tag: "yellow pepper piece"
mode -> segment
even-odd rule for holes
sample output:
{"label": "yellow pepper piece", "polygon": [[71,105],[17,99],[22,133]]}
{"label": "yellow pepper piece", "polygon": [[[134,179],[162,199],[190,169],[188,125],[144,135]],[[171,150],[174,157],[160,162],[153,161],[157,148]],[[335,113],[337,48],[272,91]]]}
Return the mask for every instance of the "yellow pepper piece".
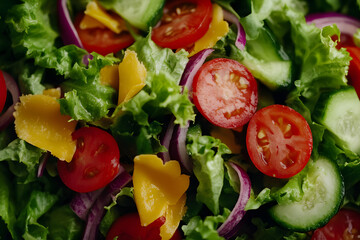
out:
{"label": "yellow pepper piece", "polygon": [[136,52],[128,50],[126,50],[125,55],[123,61],[119,65],[119,87],[118,104],[123,103],[121,102],[127,101],[137,94],[146,84],[146,74],[147,74],[145,66],[138,60]]}
{"label": "yellow pepper piece", "polygon": [[168,206],[177,204],[182,196],[183,196],[189,185],[189,176],[181,174],[181,169],[178,161],[170,161],[163,164],[163,161],[155,155],[140,155],[134,158],[133,186],[134,184],[134,198],[139,214],[142,226],[146,226],[148,225],[158,218],[165,215],[168,210]]}
{"label": "yellow pepper piece", "polygon": [[124,26],[126,29],[125,22],[119,17],[115,17],[107,13],[105,9],[104,9],[95,1],[90,1],[87,5],[84,13],[89,16],[95,19],[103,24],[108,28],[114,32],[118,34],[123,30],[124,30]]}
{"label": "yellow pepper piece", "polygon": [[84,16],[81,21],[79,25],[80,29],[86,29],[99,28],[103,29],[107,27],[105,25],[94,18],[88,15],[84,15]]}
{"label": "yellow pepper piece", "polygon": [[208,48],[212,48],[216,43],[219,40],[228,33],[229,29],[228,23],[227,22],[223,20],[223,13],[222,9],[219,5],[215,4],[213,4],[213,12],[212,21],[208,30],[204,36],[197,41],[195,42],[194,46],[189,55],[189,57],[190,57],[204,49]]}
{"label": "yellow pepper piece", "polygon": [[103,85],[107,85],[112,87],[117,90],[118,90],[119,86],[119,70],[118,65],[107,65],[100,70],[100,81]]}
{"label": "yellow pepper piece", "polygon": [[49,88],[51,89],[47,89],[43,90],[43,95],[51,96],[57,98],[55,99],[60,99],[61,95],[61,89],[59,88]]}
{"label": "yellow pepper piece", "polygon": [[60,112],[60,105],[55,97],[43,95],[26,95],[20,97],[20,102],[16,105],[14,114],[15,120],[15,129],[18,137],[33,145],[42,149],[50,151],[53,155],[61,160],[69,162],[71,161],[76,148],[76,141],[73,141],[71,134],[75,129],[77,122],[71,120],[70,116],[62,115]]}
{"label": "yellow pepper piece", "polygon": [[182,218],[185,214],[186,210],[185,203],[186,205],[186,194],[184,194],[175,205],[169,205],[165,216],[166,220],[164,224],[160,227],[160,235],[162,238],[162,240],[167,240],[171,238],[177,229]]}
{"label": "yellow pepper piece", "polygon": [[227,145],[232,152],[232,153],[236,154],[241,152],[241,146],[237,141],[236,136],[235,138],[235,133],[233,130],[219,127],[214,127],[211,131],[210,133],[212,137],[219,139],[225,144]]}

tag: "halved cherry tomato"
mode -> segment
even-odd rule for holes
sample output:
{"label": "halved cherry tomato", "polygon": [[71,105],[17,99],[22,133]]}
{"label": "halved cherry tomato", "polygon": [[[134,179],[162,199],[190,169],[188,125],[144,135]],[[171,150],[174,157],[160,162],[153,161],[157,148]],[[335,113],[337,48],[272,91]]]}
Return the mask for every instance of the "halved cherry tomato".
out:
{"label": "halved cherry tomato", "polygon": [[4,107],[6,101],[7,93],[7,89],[5,79],[1,70],[0,71],[0,113],[1,113]]}
{"label": "halved cherry tomato", "polygon": [[96,52],[102,55],[106,55],[110,53],[115,53],[125,48],[130,46],[134,41],[134,40],[130,33],[126,31],[123,31],[119,34],[114,33],[114,32],[107,28],[101,29],[102,28],[86,29],[82,29],[79,27],[83,14],[79,14],[75,19],[74,25],[77,31],[81,41],[85,49],[89,52]]}
{"label": "halved cherry tomato", "polygon": [[347,209],[342,209],[323,227],[316,230],[314,232],[311,239],[314,240],[341,240],[360,239],[360,213],[353,210]]}
{"label": "halved cherry tomato", "polygon": [[247,123],[256,111],[258,99],[257,82],[247,68],[235,60],[222,58],[217,58],[207,62],[199,69],[194,78],[193,87],[193,100],[196,107],[208,121],[217,126],[225,128],[238,129]]}
{"label": "halved cherry tomato", "polygon": [[[106,240],[111,240],[117,237],[122,240],[161,240],[160,232],[160,228],[165,222],[165,217],[161,217],[157,219],[149,225],[145,227],[141,226],[139,217],[138,213],[129,213],[118,218],[112,225],[106,236]],[[181,235],[178,229],[170,240],[181,240]]]}
{"label": "halved cherry tomato", "polygon": [[212,18],[212,5],[210,0],[170,0],[165,4],[161,21],[157,26],[153,28],[152,35],[152,39],[158,46],[174,49],[185,48],[192,44],[203,36],[209,28]]}
{"label": "halved cherry tomato", "polygon": [[360,48],[358,47],[352,47],[348,46],[350,47],[346,47],[348,52],[349,52],[352,59],[350,62],[349,70],[348,75],[350,85],[352,85],[355,89],[360,99]]}
{"label": "halved cherry tomato", "polygon": [[256,112],[248,124],[246,139],[247,150],[250,157],[256,168],[266,175],[278,178],[288,178],[293,176],[302,170],[309,160],[312,150],[313,143],[311,130],[307,122],[303,116],[288,106],[280,105],[271,105]]}
{"label": "halved cherry tomato", "polygon": [[110,134],[105,131],[95,127],[84,127],[75,131],[72,135],[73,139],[77,141],[76,151],[71,162],[69,163],[59,160],[57,164],[59,175],[66,186],[77,192],[90,192],[102,188],[112,181],[118,173],[120,165],[119,161],[120,155],[119,149],[116,141]]}

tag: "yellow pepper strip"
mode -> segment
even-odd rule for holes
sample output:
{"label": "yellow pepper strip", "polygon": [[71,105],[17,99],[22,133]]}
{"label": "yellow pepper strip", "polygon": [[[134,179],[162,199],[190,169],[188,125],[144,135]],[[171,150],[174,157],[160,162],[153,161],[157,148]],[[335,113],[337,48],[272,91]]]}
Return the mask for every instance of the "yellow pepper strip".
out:
{"label": "yellow pepper strip", "polygon": [[126,25],[124,20],[123,20],[119,17],[115,17],[114,15],[110,15],[110,14],[106,12],[106,10],[101,7],[96,1],[90,1],[87,5],[84,13],[89,16],[95,19],[103,24],[108,28],[114,32],[118,34],[125,28],[126,30]]}
{"label": "yellow pepper strip", "polygon": [[162,231],[165,239],[172,236],[178,226],[181,219],[185,213],[186,191],[189,186],[189,176],[181,174],[181,169],[178,161],[169,161],[164,164],[162,160],[155,155],[149,155],[140,155],[134,158],[133,187],[134,185],[134,197],[142,226],[147,226],[155,220],[162,216],[166,217],[165,225]]}
{"label": "yellow pepper strip", "polygon": [[212,137],[219,139],[225,144],[227,145],[232,152],[232,153],[237,154],[241,152],[241,146],[237,141],[234,130],[218,127],[214,127],[211,131],[210,133]]}
{"label": "yellow pepper strip", "polygon": [[118,65],[107,65],[100,70],[100,82],[104,85],[110,86],[116,90],[118,90],[119,86],[119,70]]}
{"label": "yellow pepper strip", "polygon": [[64,160],[70,162],[76,149],[76,141],[73,141],[71,134],[75,129],[77,122],[71,120],[70,116],[62,115],[60,112],[60,105],[55,97],[44,95],[26,95],[20,97],[20,102],[15,107],[14,118],[15,116],[15,129],[18,137],[33,145],[42,149],[50,151],[53,155],[61,160]]}
{"label": "yellow pepper strip", "polygon": [[182,218],[185,215],[186,211],[186,205],[185,207],[186,201],[186,194],[183,194],[183,195],[175,205],[169,205],[165,216],[166,220],[164,224],[160,227],[160,235],[162,239],[163,240],[167,240],[171,238],[177,229]]}
{"label": "yellow pepper strip", "polygon": [[229,30],[229,27],[227,22],[223,20],[223,13],[222,9],[219,5],[215,4],[213,4],[213,12],[212,21],[208,30],[204,36],[197,41],[195,42],[194,46],[189,55],[189,57],[190,57],[204,49],[208,48],[212,48],[216,43],[219,40],[227,34]]}
{"label": "yellow pepper strip", "polygon": [[88,15],[84,15],[84,16],[81,21],[79,25],[80,29],[86,29],[99,28],[103,29],[107,27],[105,25],[94,18]]}
{"label": "yellow pepper strip", "polygon": [[43,90],[43,95],[51,96],[57,98],[55,99],[60,99],[61,95],[61,89],[59,88],[49,88],[51,89],[47,89]]}
{"label": "yellow pepper strip", "polygon": [[119,83],[118,104],[119,104],[130,99],[138,93],[146,84],[146,74],[147,74],[145,66],[138,60],[136,52],[128,50],[126,50],[123,60],[119,65]]}

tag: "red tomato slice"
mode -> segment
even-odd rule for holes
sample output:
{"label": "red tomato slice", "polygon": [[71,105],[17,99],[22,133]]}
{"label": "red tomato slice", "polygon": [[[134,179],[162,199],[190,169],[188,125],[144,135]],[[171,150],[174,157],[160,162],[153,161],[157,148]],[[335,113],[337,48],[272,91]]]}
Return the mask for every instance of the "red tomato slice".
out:
{"label": "red tomato slice", "polygon": [[193,87],[193,100],[196,107],[208,121],[217,126],[225,128],[238,129],[247,123],[256,111],[258,99],[257,82],[247,68],[235,60],[222,58],[218,58],[207,62],[199,69],[194,78]]}
{"label": "red tomato slice", "polygon": [[347,47],[347,51],[349,52],[352,59],[350,63],[349,70],[348,74],[349,82],[355,89],[357,93],[357,94],[360,98],[360,48],[356,47]]}
{"label": "red tomato slice", "polygon": [[59,175],[66,186],[77,192],[90,192],[102,188],[112,181],[118,173],[120,165],[119,161],[120,155],[117,143],[111,135],[105,131],[95,127],[84,127],[75,131],[72,136],[74,140],[77,140],[77,145],[75,153],[71,162],[69,163],[59,160],[57,164]]}
{"label": "red tomato slice", "polygon": [[164,7],[162,19],[158,25],[152,29],[152,39],[158,46],[174,49],[185,48],[192,44],[203,36],[209,28],[212,18],[212,5],[210,0],[173,0],[167,2]]}
{"label": "red tomato slice", "polygon": [[124,31],[119,34],[117,34],[110,30],[106,28],[102,29],[98,28],[90,29],[80,29],[79,25],[84,14],[79,14],[75,19],[74,25],[77,31],[81,41],[85,49],[89,52],[96,52],[102,55],[106,55],[110,53],[115,53],[129,46],[135,41],[129,32]]}
{"label": "red tomato slice", "polygon": [[[141,226],[139,217],[138,213],[129,213],[118,218],[112,225],[106,236],[106,240],[111,240],[117,237],[122,240],[161,240],[160,233],[160,228],[165,222],[165,217],[161,217],[157,219],[149,225],[145,227]],[[178,229],[170,240],[181,240],[181,235]]]}
{"label": "red tomato slice", "polygon": [[7,89],[5,79],[1,70],[0,71],[0,113],[1,113],[5,105],[7,94]]}
{"label": "red tomato slice", "polygon": [[309,125],[302,115],[289,107],[282,105],[271,105],[256,112],[248,125],[246,140],[247,150],[250,157],[256,168],[266,175],[278,178],[288,178],[293,176],[302,170],[309,160],[312,150],[312,134]]}
{"label": "red tomato slice", "polygon": [[360,239],[360,213],[352,210],[346,209],[342,209],[323,227],[316,230],[314,232],[311,239],[314,240],[335,240]]}

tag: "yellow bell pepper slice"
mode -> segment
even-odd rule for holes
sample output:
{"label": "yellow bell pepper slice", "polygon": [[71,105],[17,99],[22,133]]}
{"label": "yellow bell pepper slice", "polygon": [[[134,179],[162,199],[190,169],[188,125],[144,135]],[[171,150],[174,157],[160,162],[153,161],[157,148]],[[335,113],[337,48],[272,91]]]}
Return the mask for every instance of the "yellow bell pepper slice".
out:
{"label": "yellow bell pepper slice", "polygon": [[134,162],[133,182],[134,188],[134,197],[142,226],[147,226],[155,220],[162,216],[166,217],[165,225],[161,231],[164,236],[164,239],[170,238],[174,233],[181,219],[185,213],[186,191],[189,186],[189,176],[181,174],[181,169],[178,161],[171,161],[164,163],[157,155],[140,155],[135,157]]}
{"label": "yellow bell pepper slice", "polygon": [[105,25],[94,18],[88,15],[84,15],[84,16],[81,21],[79,25],[80,29],[86,29],[99,28],[103,29],[107,27]]}
{"label": "yellow bell pepper slice", "polygon": [[212,21],[208,30],[204,36],[197,41],[195,43],[192,50],[190,52],[189,57],[190,57],[204,49],[208,48],[212,48],[216,43],[219,40],[227,34],[229,30],[229,26],[227,22],[223,20],[223,12],[222,8],[218,5],[217,4],[213,4],[213,10]]}
{"label": "yellow bell pepper slice", "polygon": [[43,90],[43,95],[51,96],[57,98],[55,99],[60,99],[61,95],[61,89],[59,88],[49,88],[51,89],[47,89]]}
{"label": "yellow bell pepper slice", "polygon": [[71,134],[74,132],[77,122],[75,121],[70,121],[72,117],[60,114],[60,105],[55,97],[44,95],[26,95],[20,97],[20,102],[15,107],[14,118],[15,116],[15,129],[18,137],[33,145],[42,149],[50,151],[53,155],[61,160],[69,162],[71,161],[76,149],[76,141],[73,141]]}
{"label": "yellow bell pepper slice", "polygon": [[136,52],[130,50],[126,50],[125,55],[122,62],[118,65],[119,79],[118,104],[127,101],[137,94],[146,84],[146,74],[147,74],[145,66],[138,60]]}
{"label": "yellow bell pepper slice", "polygon": [[118,34],[125,29],[126,29],[126,26],[125,21],[118,17],[113,16],[106,12],[106,10],[101,7],[96,1],[90,1],[87,5],[84,13],[89,16],[95,19],[106,26],[108,28],[112,31]]}
{"label": "yellow bell pepper slice", "polygon": [[100,80],[101,84],[105,85],[110,86],[116,90],[118,90],[119,86],[119,69],[117,64],[113,65],[108,65],[104,67],[100,70]]}

